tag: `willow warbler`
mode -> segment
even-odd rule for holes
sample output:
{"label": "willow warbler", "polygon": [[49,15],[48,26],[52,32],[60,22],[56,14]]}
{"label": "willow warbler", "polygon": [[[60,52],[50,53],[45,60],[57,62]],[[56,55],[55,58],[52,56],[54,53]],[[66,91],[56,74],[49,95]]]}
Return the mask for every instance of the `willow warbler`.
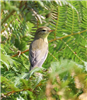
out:
{"label": "willow warbler", "polygon": [[30,66],[30,70],[36,67],[42,67],[42,65],[46,59],[48,54],[48,42],[47,38],[50,32],[55,31],[50,29],[50,28],[43,26],[39,28],[38,28],[35,34],[35,35],[34,39],[30,45],[29,54]]}

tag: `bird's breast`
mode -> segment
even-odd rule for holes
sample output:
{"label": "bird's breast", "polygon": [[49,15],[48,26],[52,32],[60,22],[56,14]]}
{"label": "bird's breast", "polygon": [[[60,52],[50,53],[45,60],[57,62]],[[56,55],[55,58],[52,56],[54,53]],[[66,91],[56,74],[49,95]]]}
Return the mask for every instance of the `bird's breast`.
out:
{"label": "bird's breast", "polygon": [[41,39],[37,39],[32,42],[32,49],[35,50],[37,49],[42,50],[48,49],[48,42],[47,42],[40,38]]}

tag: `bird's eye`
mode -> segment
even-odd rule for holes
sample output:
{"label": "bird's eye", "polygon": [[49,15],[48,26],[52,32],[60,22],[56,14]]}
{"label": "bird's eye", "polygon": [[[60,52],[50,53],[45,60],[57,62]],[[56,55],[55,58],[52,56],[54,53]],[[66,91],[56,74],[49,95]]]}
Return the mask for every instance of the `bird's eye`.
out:
{"label": "bird's eye", "polygon": [[42,30],[42,32],[46,32],[46,30]]}

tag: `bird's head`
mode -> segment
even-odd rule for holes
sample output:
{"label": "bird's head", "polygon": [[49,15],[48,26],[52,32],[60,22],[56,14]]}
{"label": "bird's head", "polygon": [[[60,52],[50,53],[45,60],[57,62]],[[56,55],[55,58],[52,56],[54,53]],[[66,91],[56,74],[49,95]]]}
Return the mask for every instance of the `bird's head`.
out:
{"label": "bird's head", "polygon": [[35,38],[43,38],[43,39],[48,37],[49,33],[55,30],[52,30],[48,27],[43,26],[39,28],[38,28],[35,34]]}

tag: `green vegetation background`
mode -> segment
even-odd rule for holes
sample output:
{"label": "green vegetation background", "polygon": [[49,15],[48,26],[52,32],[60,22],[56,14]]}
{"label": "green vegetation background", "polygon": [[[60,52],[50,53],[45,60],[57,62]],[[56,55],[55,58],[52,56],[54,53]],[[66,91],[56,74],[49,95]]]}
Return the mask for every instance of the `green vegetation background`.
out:
{"label": "green vegetation background", "polygon": [[[59,0],[51,1],[52,0],[46,1],[11,1],[7,0],[9,1],[1,1],[1,40],[1,60],[0,58],[1,64],[1,99],[4,100],[87,100],[87,1],[68,1],[64,0],[64,1]],[[29,71],[29,67],[30,65],[28,56],[29,46],[33,39],[36,29],[41,26],[47,26],[55,30],[54,32],[50,34],[48,38],[49,42],[49,53],[47,58],[43,66],[44,69],[37,68],[32,70],[30,74]],[[37,76],[32,73],[38,72],[43,75]]]}

